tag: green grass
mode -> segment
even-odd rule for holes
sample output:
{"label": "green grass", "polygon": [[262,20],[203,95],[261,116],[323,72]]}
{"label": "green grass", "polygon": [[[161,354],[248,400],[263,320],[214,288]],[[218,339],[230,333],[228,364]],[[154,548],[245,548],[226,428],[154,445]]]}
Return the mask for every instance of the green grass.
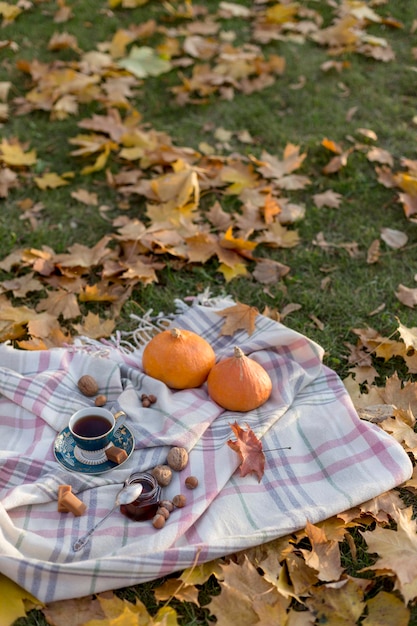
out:
{"label": "green grass", "polygon": [[[173,299],[200,292],[208,286],[214,295],[227,293],[244,303],[281,310],[286,304],[297,303],[302,307],[285,318],[285,323],[320,343],[326,351],[325,361],[343,377],[347,374],[345,342],[356,342],[352,329],[373,325],[381,334],[389,336],[396,328],[398,317],[405,326],[415,326],[415,311],[400,304],[394,293],[400,283],[412,287],[417,270],[415,248],[417,242],[415,224],[407,221],[396,197],[398,192],[378,184],[373,167],[362,153],[353,152],[346,167],[336,174],[324,177],[322,169],[331,156],[320,144],[325,136],[349,148],[353,140],[366,141],[356,132],[358,128],[371,128],[378,136],[377,145],[393,154],[398,169],[401,157],[416,158],[415,79],[411,49],[417,45],[417,35],[409,33],[417,8],[415,0],[395,0],[378,9],[406,24],[404,29],[373,26],[369,32],[386,37],[395,50],[396,60],[386,64],[352,53],[341,57],[352,65],[340,74],[333,70],[326,73],[319,68],[329,57],[325,49],[312,42],[297,43],[281,41],[263,46],[264,55],[279,54],[286,58],[286,70],[268,89],[249,95],[237,93],[231,102],[213,96],[207,104],[178,106],[170,89],[179,83],[176,72],[143,81],[132,103],[148,125],[171,136],[175,145],[198,148],[202,141],[215,145],[214,130],[219,127],[235,132],[247,129],[255,142],[248,146],[231,139],[231,150],[260,157],[263,150],[280,158],[287,142],[298,144],[308,155],[299,173],[309,176],[313,184],[303,190],[289,194],[292,200],[306,205],[306,217],[296,225],[302,242],[294,249],[260,249],[260,254],[290,266],[291,271],[283,281],[265,288],[251,277],[225,282],[214,262],[178,268],[169,258],[157,284],[136,287],[131,300],[124,306],[118,328],[129,328],[133,324],[129,316],[149,309],[168,312],[174,309]],[[116,192],[106,185],[103,173],[83,178],[79,173],[81,162],[70,155],[69,139],[81,132],[76,122],[101,110],[97,103],[80,106],[80,115],[52,123],[47,112],[34,112],[25,117],[12,114],[1,130],[3,137],[16,137],[38,152],[35,173],[75,171],[75,180],[68,187],[42,192],[32,184],[12,190],[4,200],[0,214],[0,260],[17,248],[50,246],[60,253],[76,242],[91,246],[112,227],[95,209],[85,207],[71,198],[69,192],[81,186],[97,193],[101,203],[111,205],[110,217],[118,216]],[[66,31],[76,36],[81,49],[87,51],[110,39],[116,29],[162,16],[160,2],[152,2],[133,11],[118,9],[111,15],[103,0],[70,2],[74,19],[60,26],[52,22],[57,3],[40,1],[2,31],[2,39],[10,38],[18,43],[19,51],[4,50],[0,67],[0,81],[12,81],[11,98],[22,97],[31,87],[31,78],[16,68],[16,60],[77,60],[75,51],[48,52],[47,44],[54,31]],[[410,240],[403,250],[392,250],[383,245],[380,263],[370,266],[366,261],[367,248],[385,226],[406,232]],[[21,218],[18,202],[28,197],[45,205],[39,228],[33,232]],[[175,603],[182,625],[210,624],[207,612],[187,603]],[[328,188],[343,195],[339,209],[315,208],[312,196]],[[126,599],[140,598],[152,610],[156,610],[150,583],[119,592]],[[331,244],[357,242],[358,256],[353,258],[340,246],[324,250],[313,244],[320,232]],[[235,19],[224,23],[225,30],[235,29],[241,42],[248,39],[251,25],[246,20]],[[43,626],[47,623],[41,613],[35,610],[25,619],[18,620],[15,626]],[[326,2],[300,2],[322,13],[327,25],[333,12]],[[363,549],[359,560],[349,569],[354,576],[370,558]],[[201,591],[206,600],[219,589],[211,581]],[[144,212],[144,203],[139,199],[128,213],[130,217]],[[204,2],[209,11],[216,12],[219,2]],[[159,41],[157,35],[140,44],[153,45]],[[319,329],[311,316],[319,317],[325,328]],[[114,159],[109,165],[115,173],[120,166]],[[320,286],[327,275],[331,279],[325,290]],[[373,316],[369,315],[384,303],[385,309]],[[304,87],[296,89],[302,75],[305,79]],[[224,207],[235,210],[232,198]],[[347,564],[350,553],[346,548],[343,558]],[[0,270],[0,281],[10,276]],[[417,624],[416,610],[410,623]],[[355,113],[349,121],[348,114],[355,107]],[[360,535],[354,535],[355,543],[360,543]],[[208,123],[213,130],[204,130]]]}

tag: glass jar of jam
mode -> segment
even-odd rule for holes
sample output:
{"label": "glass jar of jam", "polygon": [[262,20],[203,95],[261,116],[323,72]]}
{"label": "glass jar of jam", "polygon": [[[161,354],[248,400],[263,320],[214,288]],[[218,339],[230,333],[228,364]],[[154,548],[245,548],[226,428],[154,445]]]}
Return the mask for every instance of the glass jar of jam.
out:
{"label": "glass jar of jam", "polygon": [[122,514],[131,519],[137,521],[145,521],[153,518],[158,508],[161,496],[161,488],[154,477],[150,474],[146,472],[136,472],[127,479],[126,484],[141,483],[143,489],[139,497],[131,503],[119,506]]}

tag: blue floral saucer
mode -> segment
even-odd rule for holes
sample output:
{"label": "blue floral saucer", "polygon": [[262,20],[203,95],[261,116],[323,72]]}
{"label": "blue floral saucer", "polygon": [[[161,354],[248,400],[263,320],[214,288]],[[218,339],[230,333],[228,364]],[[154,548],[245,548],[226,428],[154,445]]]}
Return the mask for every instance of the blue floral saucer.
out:
{"label": "blue floral saucer", "polygon": [[66,469],[72,471],[87,474],[99,474],[110,471],[126,462],[131,455],[134,449],[134,437],[128,428],[123,424],[113,435],[111,444],[117,447],[125,450],[128,456],[122,463],[118,464],[109,460],[103,451],[99,451],[96,458],[85,457],[82,450],[78,448],[70,432],[68,427],[62,430],[55,440],[53,449],[56,460]]}

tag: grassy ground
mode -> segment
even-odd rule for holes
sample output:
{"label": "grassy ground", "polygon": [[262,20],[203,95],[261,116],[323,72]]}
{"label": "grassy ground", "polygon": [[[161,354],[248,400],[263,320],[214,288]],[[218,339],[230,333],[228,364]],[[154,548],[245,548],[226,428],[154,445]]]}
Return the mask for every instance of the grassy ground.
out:
{"label": "grassy ground", "polygon": [[[326,49],[311,41],[295,42],[285,38],[262,46],[265,54],[284,55],[287,68],[272,86],[248,96],[237,92],[230,102],[213,95],[206,104],[178,105],[169,89],[178,83],[177,71],[144,80],[132,102],[147,124],[170,135],[174,144],[198,149],[202,141],[215,145],[214,132],[219,126],[235,133],[247,130],[255,142],[248,146],[233,138],[222,154],[236,152],[260,155],[263,150],[280,157],[287,143],[297,144],[308,154],[300,172],[312,180],[311,186],[291,193],[291,199],[306,206],[305,218],[296,224],[302,243],[292,249],[263,249],[263,254],[291,267],[287,277],[274,285],[263,286],[250,275],[226,283],[215,262],[178,267],[169,259],[156,284],[137,286],[130,301],[124,307],[118,326],[125,329],[131,324],[129,313],[150,309],[166,311],[173,310],[173,300],[210,288],[214,295],[226,292],[245,303],[281,311],[292,302],[302,306],[284,319],[289,326],[313,338],[326,349],[325,361],[343,377],[347,374],[346,343],[356,341],[351,329],[372,326],[387,337],[395,330],[397,316],[405,326],[415,326],[415,311],[401,304],[394,293],[400,283],[412,287],[417,273],[415,224],[407,220],[397,198],[398,190],[383,187],[377,180],[373,165],[359,150],[353,153],[344,169],[328,177],[322,171],[330,156],[320,143],[326,137],[348,148],[353,139],[364,141],[356,129],[365,127],[377,133],[377,145],[392,154],[398,170],[401,157],[416,158],[415,93],[415,72],[412,47],[417,45],[417,36],[410,31],[417,12],[416,0],[397,0],[379,8],[381,13],[397,18],[406,27],[370,26],[368,32],[388,38],[397,58],[387,64],[354,52],[346,53],[340,58],[350,63],[346,70],[324,72],[320,66],[329,59]],[[71,199],[69,192],[81,185],[97,193],[101,202],[111,206],[110,216],[117,216],[118,194],[106,184],[103,172],[86,177],[77,176],[72,186],[41,192],[28,176],[28,184],[14,189],[4,198],[0,216],[0,260],[17,248],[50,245],[60,253],[76,242],[91,246],[112,228],[96,211]],[[56,29],[74,34],[81,50],[95,49],[100,41],[108,41],[117,29],[160,16],[160,3],[152,1],[136,10],[118,9],[110,11],[103,0],[70,2],[73,18],[60,26],[52,21],[58,5],[47,1],[34,2],[33,8],[2,29],[2,38],[16,41],[19,49],[4,48],[0,71],[0,81],[12,81],[10,100],[24,96],[31,87],[31,78],[15,67],[17,59],[44,61],[77,59],[77,53],[67,49],[52,53],[46,46]],[[11,102],[11,113],[1,132],[4,138],[16,137],[37,150],[38,158],[34,173],[75,171],[80,166],[70,154],[68,139],[78,134],[77,121],[101,109],[97,103],[81,104],[78,115],[51,122],[48,113],[36,110],[29,115],[16,116]],[[408,246],[396,251],[382,244],[382,256],[378,264],[367,264],[367,248],[387,226],[408,234]],[[22,218],[18,202],[29,197],[46,205],[38,229],[32,230]],[[207,613],[186,602],[176,607],[184,625],[209,623]],[[343,197],[339,208],[316,208],[312,195],[331,189]],[[225,30],[235,31],[240,42],[250,38],[250,23],[236,17],[225,22]],[[320,12],[326,24],[333,18],[331,3],[312,1],[298,3]],[[151,585],[124,591],[126,597],[137,595],[152,609]],[[43,615],[35,612],[18,626],[45,625]],[[357,243],[359,253],[353,258],[339,243]],[[335,246],[323,249],[315,244],[319,233]],[[143,204],[132,205],[129,215],[143,215]],[[219,3],[212,1],[203,3],[213,14],[219,9]],[[218,591],[210,582],[201,592],[208,596]],[[368,562],[370,556],[363,553],[355,571]],[[12,276],[0,271],[0,281]],[[252,7],[251,1],[238,4]],[[322,281],[331,278],[324,289]]]}

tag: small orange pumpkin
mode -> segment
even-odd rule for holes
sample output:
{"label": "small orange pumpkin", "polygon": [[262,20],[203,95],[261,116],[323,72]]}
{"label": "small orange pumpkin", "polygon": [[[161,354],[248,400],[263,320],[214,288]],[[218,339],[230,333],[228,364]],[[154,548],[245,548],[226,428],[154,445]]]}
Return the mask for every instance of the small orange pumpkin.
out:
{"label": "small orange pumpkin", "polygon": [[257,408],[267,401],[272,391],[272,382],[269,375],[261,364],[246,356],[240,348],[235,346],[233,356],[225,358],[214,365],[209,374],[207,382],[209,396],[224,409],[245,412]]}
{"label": "small orange pumpkin", "polygon": [[145,347],[142,358],[143,369],[146,374],[163,382],[168,386],[175,389],[195,388],[203,384],[215,362],[215,353],[210,344],[203,338],[194,332],[182,329],[173,328],[161,332],[153,337]]}

